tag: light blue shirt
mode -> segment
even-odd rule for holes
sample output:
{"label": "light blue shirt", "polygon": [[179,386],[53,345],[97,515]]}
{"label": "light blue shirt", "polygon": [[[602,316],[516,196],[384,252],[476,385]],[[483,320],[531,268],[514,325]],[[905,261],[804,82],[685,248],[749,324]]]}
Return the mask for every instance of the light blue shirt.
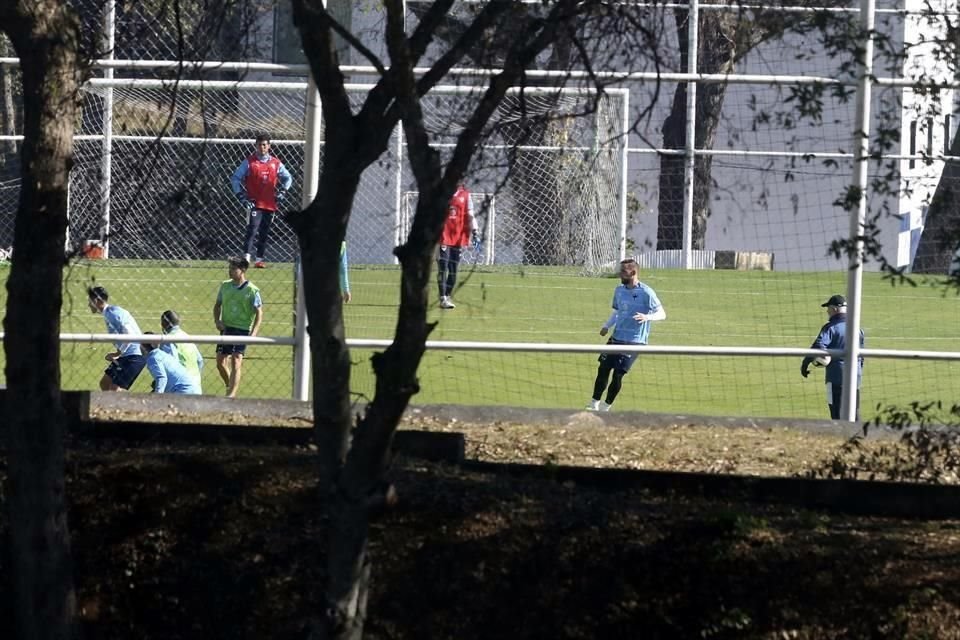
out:
{"label": "light blue shirt", "polygon": [[154,390],[157,393],[201,394],[201,390],[198,382],[179,361],[176,357],[160,349],[155,349],[147,356],[146,367],[156,382]]}
{"label": "light blue shirt", "polygon": [[339,282],[341,293],[350,293],[350,288],[348,272],[348,254],[345,240],[341,245],[339,272]]}
{"label": "light blue shirt", "polygon": [[[142,334],[142,331],[133,317],[129,312],[122,308],[115,305],[107,305],[103,311],[103,315],[108,333],[117,334]],[[140,345],[137,343],[119,343],[114,343],[121,357],[135,355],[141,355]]]}
{"label": "light blue shirt", "polygon": [[[239,194],[245,191],[244,181],[249,171],[249,160],[245,158],[232,175],[231,182],[232,189],[235,194]],[[277,172],[278,184],[284,190],[289,189],[292,184],[293,177],[281,162]],[[257,156],[262,162],[266,162],[271,155]]]}
{"label": "light blue shirt", "polygon": [[651,321],[639,322],[632,317],[637,313],[650,314],[657,312],[661,307],[661,303],[653,289],[641,282],[635,288],[629,288],[621,284],[615,290],[612,303],[612,307],[616,313],[616,318],[612,335],[613,339],[621,342],[633,344],[646,344],[649,336]]}
{"label": "light blue shirt", "polygon": [[[196,344],[188,342],[180,343],[162,343],[159,348],[169,354],[177,358],[184,365],[191,361],[196,362],[196,378],[199,386],[199,376],[203,369],[204,365],[204,360]],[[167,335],[188,336],[179,326],[173,326],[166,333]],[[188,368],[188,372],[192,374],[195,373]]]}

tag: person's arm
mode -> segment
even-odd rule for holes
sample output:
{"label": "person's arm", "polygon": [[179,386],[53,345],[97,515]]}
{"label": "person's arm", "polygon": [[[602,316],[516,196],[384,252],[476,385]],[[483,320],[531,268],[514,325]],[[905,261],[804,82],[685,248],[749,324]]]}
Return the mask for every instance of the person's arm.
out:
{"label": "person's arm", "polygon": [[665,308],[661,305],[652,313],[642,314],[644,313],[638,313],[634,315],[634,319],[638,322],[649,322],[658,321],[666,319],[666,315]]}
{"label": "person's arm", "polygon": [[224,329],[224,325],[221,319],[222,301],[222,294],[219,290],[216,302],[213,308],[213,317],[217,330],[222,332]]}
{"label": "person's arm", "polygon": [[[829,343],[829,337],[827,337],[825,329],[821,329],[821,331],[811,345],[810,349],[826,349],[825,345]],[[805,379],[809,374],[809,368],[815,358],[811,356],[805,356],[801,365],[801,374]]]}
{"label": "person's arm", "polygon": [[262,322],[263,316],[263,309],[262,305],[256,307],[256,310],[254,322],[250,332],[251,337],[257,336]]}
{"label": "person's arm", "polygon": [[[104,309],[104,318],[107,332],[113,334],[125,334],[129,333],[119,312],[116,307],[112,306]],[[111,362],[120,357],[127,349],[130,343],[120,342],[114,342],[115,351],[106,355],[105,359]]]}
{"label": "person's arm", "polygon": [[607,320],[603,325],[600,331],[600,335],[604,336],[608,333],[609,329],[615,326],[617,320],[618,312],[615,308]]}
{"label": "person's arm", "polygon": [[470,228],[472,234],[478,232],[478,225],[475,214],[475,210],[472,195],[468,191],[467,196],[467,215],[469,219]]}
{"label": "person's arm", "polygon": [[292,185],[293,178],[289,171],[285,167],[281,162],[278,169],[278,174],[279,187],[285,191],[289,189]]}
{"label": "person's arm", "polygon": [[148,356],[146,365],[151,375],[155,380],[154,391],[156,393],[162,393],[165,391],[167,383],[167,377],[165,369],[157,357]]}
{"label": "person's arm", "polygon": [[348,272],[348,257],[346,245],[344,245],[340,255],[339,276],[339,283],[342,296],[344,302],[350,302],[352,296],[351,296]]}
{"label": "person's arm", "polygon": [[231,185],[233,193],[239,197],[246,197],[246,191],[244,185],[244,181],[249,171],[249,162],[245,159],[238,167],[233,174],[231,178]]}

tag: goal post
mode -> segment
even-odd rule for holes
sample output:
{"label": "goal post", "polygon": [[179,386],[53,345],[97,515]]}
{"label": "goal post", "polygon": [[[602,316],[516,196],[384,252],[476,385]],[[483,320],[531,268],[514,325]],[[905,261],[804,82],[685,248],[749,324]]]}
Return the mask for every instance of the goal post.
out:
{"label": "goal post", "polygon": [[[295,178],[289,203],[299,202],[304,175],[306,82],[167,81],[136,79],[97,80],[84,85],[82,120],[76,139],[76,162],[70,182],[70,237],[77,250],[86,241],[109,241],[109,258],[183,260],[217,259],[239,252],[246,217],[230,190],[230,175],[253,150],[253,138],[263,131],[272,138],[272,149]],[[475,203],[485,216],[483,264],[572,266],[591,273],[605,268],[623,256],[626,228],[626,90],[610,89],[601,94],[586,89],[528,88],[510,90],[489,123],[465,180],[473,193],[491,196]],[[398,234],[405,196],[395,197],[416,189],[399,126],[380,161],[370,166],[362,178],[348,232],[351,259],[354,264],[391,264],[395,245],[406,238]],[[435,148],[449,156],[482,85],[439,86],[422,99],[425,122]],[[292,229],[279,217],[275,222],[271,251],[273,261],[293,262],[298,251]],[[373,85],[348,85],[350,100],[357,109]],[[109,183],[105,183],[103,140],[111,136]],[[104,109],[112,109],[111,131],[105,131]]]}

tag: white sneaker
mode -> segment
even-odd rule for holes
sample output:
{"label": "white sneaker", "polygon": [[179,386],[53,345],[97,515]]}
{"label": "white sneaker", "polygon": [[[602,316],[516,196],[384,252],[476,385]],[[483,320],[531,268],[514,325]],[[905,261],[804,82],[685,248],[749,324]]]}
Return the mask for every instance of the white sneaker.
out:
{"label": "white sneaker", "polygon": [[442,296],[439,305],[443,309],[454,309],[455,305],[452,300],[449,296]]}
{"label": "white sneaker", "polygon": [[247,253],[244,254],[244,258],[248,263],[252,263],[251,256],[251,254]]}
{"label": "white sneaker", "polygon": [[609,412],[611,409],[612,405],[601,401],[597,410],[601,412]]}
{"label": "white sneaker", "polygon": [[600,410],[601,401],[591,399],[585,408],[586,410],[591,411],[596,411]]}

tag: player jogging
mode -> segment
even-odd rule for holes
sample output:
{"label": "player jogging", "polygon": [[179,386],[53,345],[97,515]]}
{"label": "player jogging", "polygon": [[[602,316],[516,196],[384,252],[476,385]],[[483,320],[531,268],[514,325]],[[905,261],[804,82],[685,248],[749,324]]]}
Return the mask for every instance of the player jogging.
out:
{"label": "player jogging", "polygon": [[[613,312],[600,330],[600,335],[605,336],[612,327],[614,331],[606,344],[610,345],[647,345],[651,322],[666,319],[666,312],[657,295],[651,287],[638,281],[638,267],[634,259],[621,260],[619,275],[622,283],[615,290],[612,303]],[[637,357],[637,353],[604,353],[599,356],[599,364],[592,397],[586,409],[596,411],[609,411],[621,389],[623,376],[627,374]],[[606,402],[601,400],[606,389]]]}
{"label": "player jogging", "polygon": [[[105,359],[110,363],[100,381],[100,389],[106,391],[110,390],[114,391],[129,390],[144,367],[145,360],[141,353],[140,345],[136,343],[119,343],[115,343],[116,351],[106,354]],[[106,289],[100,285],[87,288],[88,298],[88,305],[92,313],[103,314],[108,334],[141,334],[141,330],[132,315],[123,308],[108,303],[109,295]]]}

